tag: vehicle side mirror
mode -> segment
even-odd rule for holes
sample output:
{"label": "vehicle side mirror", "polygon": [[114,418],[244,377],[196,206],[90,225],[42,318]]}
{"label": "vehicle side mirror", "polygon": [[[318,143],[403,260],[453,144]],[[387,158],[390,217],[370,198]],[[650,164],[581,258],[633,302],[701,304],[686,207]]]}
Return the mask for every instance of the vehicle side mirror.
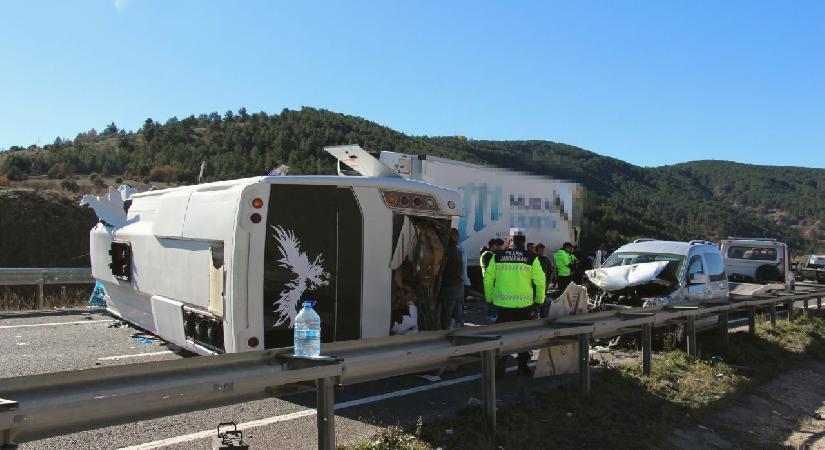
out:
{"label": "vehicle side mirror", "polygon": [[689,277],[689,283],[692,284],[707,284],[711,281],[708,275],[704,273],[692,273]]}

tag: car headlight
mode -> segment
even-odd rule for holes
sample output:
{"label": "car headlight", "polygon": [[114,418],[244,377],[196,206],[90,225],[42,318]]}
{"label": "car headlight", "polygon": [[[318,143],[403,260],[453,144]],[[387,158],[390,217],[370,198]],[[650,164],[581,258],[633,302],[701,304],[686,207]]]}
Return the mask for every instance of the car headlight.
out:
{"label": "car headlight", "polygon": [[668,296],[664,297],[658,297],[646,299],[643,301],[642,306],[645,307],[653,306],[664,305],[671,303],[671,297]]}

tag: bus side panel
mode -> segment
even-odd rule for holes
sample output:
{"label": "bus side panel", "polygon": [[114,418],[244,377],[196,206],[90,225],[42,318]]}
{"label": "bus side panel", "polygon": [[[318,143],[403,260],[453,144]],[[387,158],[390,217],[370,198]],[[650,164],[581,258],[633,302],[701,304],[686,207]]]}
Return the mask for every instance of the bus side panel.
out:
{"label": "bus side panel", "polygon": [[391,294],[392,289],[390,263],[393,252],[393,212],[386,206],[379,190],[372,188],[354,188],[363,216],[369,219],[364,221],[362,234],[364,238],[363,247],[363,272],[361,312],[361,338],[367,338],[388,336],[390,332],[392,303]]}
{"label": "bus side panel", "polygon": [[[353,205],[355,201],[350,190],[331,186],[271,185],[268,210],[264,257],[263,302],[265,348],[292,346],[293,322],[304,300],[316,300],[316,312],[320,315],[322,324],[322,341],[330,342],[339,338],[336,327],[341,327],[341,338],[358,338],[356,330],[360,330],[360,266],[354,261],[360,261],[360,253],[342,255],[342,251],[351,251],[353,244],[349,242],[338,247],[343,240],[354,239],[360,244],[360,240],[340,233],[339,224],[343,223],[343,230],[351,229],[360,223],[360,212]],[[359,281],[358,288],[354,290],[351,278]],[[359,218],[351,217],[356,213]]]}

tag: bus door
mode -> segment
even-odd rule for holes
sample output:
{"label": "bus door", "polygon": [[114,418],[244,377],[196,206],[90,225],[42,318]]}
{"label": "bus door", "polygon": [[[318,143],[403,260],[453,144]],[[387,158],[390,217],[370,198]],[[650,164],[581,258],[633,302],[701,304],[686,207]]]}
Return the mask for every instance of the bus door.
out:
{"label": "bus door", "polygon": [[267,217],[264,263],[263,313],[266,348],[292,346],[294,322],[304,300],[316,301],[315,309],[321,318],[323,342],[357,339],[361,336],[361,305],[363,218],[356,198],[351,189],[332,186],[286,185],[272,184]]}

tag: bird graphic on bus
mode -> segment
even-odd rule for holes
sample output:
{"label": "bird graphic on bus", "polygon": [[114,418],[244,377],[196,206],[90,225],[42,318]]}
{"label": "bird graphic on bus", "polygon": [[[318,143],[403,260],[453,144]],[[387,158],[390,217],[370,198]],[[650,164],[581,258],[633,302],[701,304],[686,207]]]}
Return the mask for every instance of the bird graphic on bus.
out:
{"label": "bird graphic on bus", "polygon": [[324,270],[322,264],[324,263],[323,254],[318,254],[312,263],[306,253],[300,250],[301,243],[292,230],[286,230],[279,226],[271,226],[274,231],[273,236],[278,244],[278,248],[282,256],[278,261],[280,267],[291,270],[297,276],[286,284],[286,289],[280,293],[280,298],[275,301],[275,314],[279,317],[274,325],[276,327],[288,322],[289,328],[293,328],[302,296],[305,291],[328,285],[330,274]]}

